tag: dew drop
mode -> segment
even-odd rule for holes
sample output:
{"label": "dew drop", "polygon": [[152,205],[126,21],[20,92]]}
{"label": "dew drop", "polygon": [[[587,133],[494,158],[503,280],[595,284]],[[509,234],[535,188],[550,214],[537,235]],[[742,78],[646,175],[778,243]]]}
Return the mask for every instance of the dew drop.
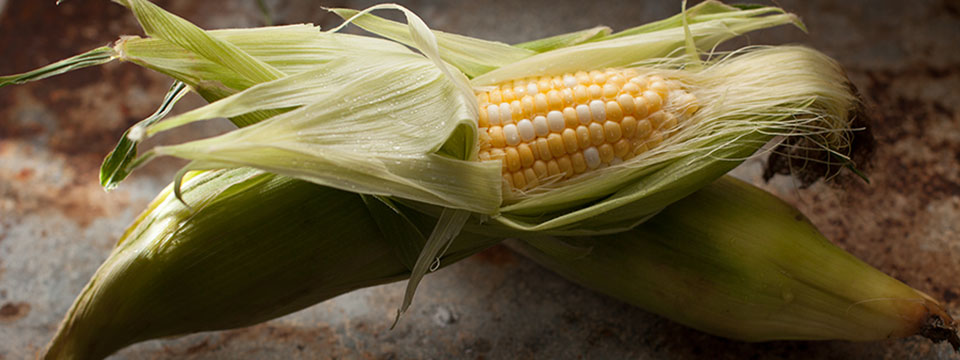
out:
{"label": "dew drop", "polygon": [[786,288],[782,288],[781,291],[781,296],[784,302],[789,304],[793,301],[795,296],[794,295],[790,289]]}

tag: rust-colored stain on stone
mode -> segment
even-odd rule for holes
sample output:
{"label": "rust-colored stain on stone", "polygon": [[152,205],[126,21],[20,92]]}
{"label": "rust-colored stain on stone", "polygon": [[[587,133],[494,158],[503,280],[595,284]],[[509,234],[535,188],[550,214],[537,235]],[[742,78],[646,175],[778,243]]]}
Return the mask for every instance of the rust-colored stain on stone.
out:
{"label": "rust-colored stain on stone", "polygon": [[31,304],[24,302],[17,302],[15,303],[4,303],[0,308],[0,322],[11,322],[16,321],[26,316],[29,312],[31,308]]}
{"label": "rust-colored stain on stone", "polygon": [[322,350],[328,352],[337,346],[338,340],[337,334],[328,326],[319,325],[306,327],[278,324],[261,324],[250,327],[220,332],[219,336],[207,338],[194,344],[186,344],[182,347],[174,346],[165,346],[161,352],[163,356],[183,357],[193,355],[214,354],[219,350],[229,347],[233,344],[242,344],[250,347],[247,353],[254,354],[258,353],[256,343],[265,341],[285,343],[308,354],[312,351]]}
{"label": "rust-colored stain on stone", "polygon": [[512,263],[516,261],[516,255],[506,247],[498,244],[473,256],[475,256],[480,261],[494,265],[504,265]]}

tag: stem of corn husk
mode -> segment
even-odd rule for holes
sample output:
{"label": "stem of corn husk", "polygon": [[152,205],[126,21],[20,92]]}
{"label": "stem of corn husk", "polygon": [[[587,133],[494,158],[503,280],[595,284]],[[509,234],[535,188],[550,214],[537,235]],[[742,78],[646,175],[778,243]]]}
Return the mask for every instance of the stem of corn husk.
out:
{"label": "stem of corn husk", "polygon": [[[174,335],[247,326],[278,317],[353,290],[407,278],[423,242],[421,232],[429,232],[435,220],[414,213],[407,217],[377,200],[363,199],[359,195],[249,169],[200,173],[185,181],[183,195],[192,209],[175,199],[170,186],[159,195],[121,238],[117,246],[76,299],[43,357],[47,359],[100,359],[134,342]],[[443,266],[453,263],[498,242],[486,237],[461,235],[445,254]]]}
{"label": "stem of corn husk", "polygon": [[569,238],[541,238],[508,242],[511,246],[546,267],[580,284],[654,312],[688,326],[719,336],[746,341],[839,339],[857,341],[870,341],[921,335],[936,341],[948,340],[955,349],[958,345],[957,325],[937,301],[864,263],[826,240],[800,212],[774,196],[734,178],[726,177],[673,204],[647,222],[628,232],[608,236]]}

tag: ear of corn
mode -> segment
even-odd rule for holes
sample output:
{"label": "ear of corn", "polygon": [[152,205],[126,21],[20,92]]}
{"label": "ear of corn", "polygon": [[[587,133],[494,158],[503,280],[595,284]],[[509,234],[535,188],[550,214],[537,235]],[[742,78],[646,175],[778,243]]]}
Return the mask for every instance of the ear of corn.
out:
{"label": "ear of corn", "polygon": [[937,341],[948,340],[957,348],[956,324],[935,300],[871,267],[827,241],[798,211],[775,197],[736,179],[726,177],[673,204],[651,220],[627,232],[610,236],[579,238],[542,238],[510,244],[541,264],[576,282],[670,318],[685,325],[716,335],[745,341],[842,339],[856,341],[874,341],[921,334]]}
{"label": "ear of corn", "polygon": [[[361,11],[334,9],[348,21],[394,41],[327,32],[306,24],[245,30],[204,31],[144,0],[124,0],[151,38],[124,37],[109,51],[101,49],[37,71],[0,79],[0,86],[115,59],[131,61],[177,78],[212,104],[164,121],[162,110],[131,129],[104,164],[105,186],[114,186],[134,167],[162,154],[193,160],[185,169],[231,169],[188,176],[181,192],[179,179],[138,219],[71,309],[49,352],[49,357],[102,356],[130,343],[154,337],[246,325],[280,315],[358,287],[411,276],[401,312],[410,304],[416,285],[434,263],[447,264],[508,236],[527,239],[541,254],[535,256],[577,280],[707,331],[739,339],[762,340],[754,329],[784,330],[769,338],[857,338],[847,333],[873,324],[899,336],[917,332],[914,325],[892,324],[891,313],[915,320],[933,314],[950,323],[931,299],[920,301],[929,311],[893,302],[851,307],[851,315],[816,308],[824,294],[810,292],[799,280],[791,297],[805,296],[779,324],[749,323],[746,330],[728,324],[730,317],[705,313],[708,308],[747,316],[751,290],[769,306],[765,283],[728,281],[736,271],[772,271],[764,266],[717,255],[716,266],[700,266],[717,245],[704,227],[715,226],[736,240],[743,234],[717,224],[743,220],[743,213],[714,214],[711,222],[687,224],[685,197],[712,182],[775,136],[797,136],[846,162],[850,110],[856,103],[837,64],[822,54],[804,47],[758,47],[713,56],[701,64],[695,53],[748,31],[799,21],[776,7],[738,8],[707,1],[671,18],[614,34],[601,27],[514,46],[434,31],[412,12],[396,5],[380,5]],[[636,299],[649,290],[607,285],[598,269],[630,270],[660,264],[621,246],[624,242],[672,258],[682,275],[713,279],[728,292],[689,316],[690,309]],[[137,142],[160,131],[213,117],[228,117],[243,128],[214,138],[157,147],[134,160]],[[828,304],[832,306],[874,294],[917,295],[831,250],[821,251],[825,262],[858,274],[872,284]],[[824,336],[789,321],[799,315],[819,314],[829,321],[856,323]],[[678,253],[657,251],[638,236],[663,239],[686,236],[703,240]],[[396,9],[406,14],[407,25],[369,15],[375,9]],[[682,304],[700,301],[685,287],[673,287]],[[768,227],[753,224],[745,241],[770,233]],[[797,265],[797,277],[819,278],[824,274]],[[334,210],[330,223],[299,223]],[[780,259],[776,250],[749,248],[761,257]],[[559,242],[544,237],[552,235],[595,237]],[[712,186],[693,199],[715,196]],[[311,278],[312,270],[338,276]],[[236,234],[237,243],[225,242],[223,234]],[[769,202],[756,195],[750,206]],[[723,265],[733,269],[714,275]],[[335,227],[334,240],[325,237]]]}
{"label": "ear of corn", "polygon": [[[167,187],[126,231],[111,254],[76,300],[46,352],[45,359],[73,359],[102,358],[133,342],[193,332],[243,327],[278,317],[355,289],[407,278],[421,246],[415,239],[433,226],[435,220],[397,208],[386,209],[381,201],[364,201],[360,195],[248,169],[190,173],[183,185],[183,199],[192,206],[188,208],[174,197],[172,186]],[[446,252],[443,265],[451,264],[499,241],[493,238],[464,234]]]}

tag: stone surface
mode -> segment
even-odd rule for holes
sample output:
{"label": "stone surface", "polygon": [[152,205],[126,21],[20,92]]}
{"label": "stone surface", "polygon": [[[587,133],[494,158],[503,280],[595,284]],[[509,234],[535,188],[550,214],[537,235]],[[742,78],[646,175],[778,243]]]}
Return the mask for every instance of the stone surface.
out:
{"label": "stone surface", "polygon": [[[393,284],[353,292],[285,317],[252,327],[135,344],[113,356],[117,359],[495,358],[624,358],[669,359],[712,358],[960,359],[948,346],[916,338],[875,343],[805,342],[742,343],[706,335],[577,286],[498,246],[428,277],[409,313],[395,331],[388,330],[404,284]],[[839,59],[863,94],[878,145],[868,184],[848,177],[802,189],[781,176],[765,186],[801,209],[836,243],[873,266],[943,301],[952,315],[960,318],[960,224],[960,80],[960,5],[953,1],[779,1],[775,3],[801,15],[810,33],[784,27],[749,35],[752,44],[804,43]],[[110,64],[30,84],[0,89],[0,359],[32,358],[51,337],[66,309],[130,222],[182,163],[164,158],[139,171],[113,193],[104,193],[97,184],[98,163],[128,126],[152,112],[171,80],[129,64]],[[619,29],[675,14],[679,3],[598,1],[450,2],[424,0],[405,3],[437,29],[508,42],[518,42],[602,24]],[[120,34],[140,34],[135,20],[124,8],[105,0],[69,1],[55,8],[52,0],[0,2],[0,75],[25,71],[113,41]],[[157,3],[207,28],[261,25],[264,18],[255,1],[205,2],[170,0]],[[275,23],[313,22],[329,27],[339,22],[323,12],[317,1],[266,0]],[[156,142],[171,142],[218,133],[230,128],[223,122],[214,122],[160,138]],[[759,158],[736,170],[737,175],[760,184]],[[334,1],[322,5],[363,8],[371,1]],[[198,98],[187,98],[175,110],[181,111],[203,104]]]}

